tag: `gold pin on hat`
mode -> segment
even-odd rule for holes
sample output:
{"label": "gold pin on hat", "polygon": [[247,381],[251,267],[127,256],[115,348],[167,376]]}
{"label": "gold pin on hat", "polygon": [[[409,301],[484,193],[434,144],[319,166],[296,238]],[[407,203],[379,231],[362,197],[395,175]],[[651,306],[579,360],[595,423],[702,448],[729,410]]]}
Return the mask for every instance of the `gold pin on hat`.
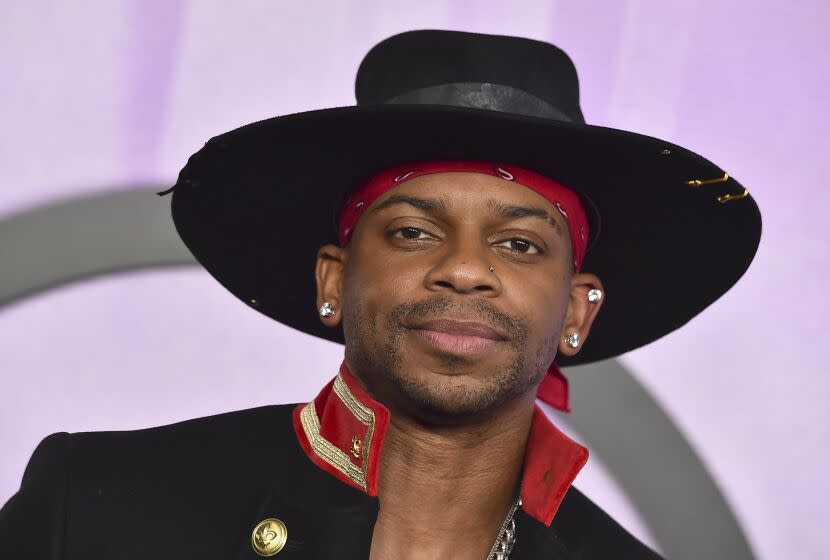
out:
{"label": "gold pin on hat", "polygon": [[287,540],[287,527],[281,520],[274,518],[268,518],[257,524],[253,531],[251,539],[253,549],[259,555],[265,557],[274,556],[282,550]]}

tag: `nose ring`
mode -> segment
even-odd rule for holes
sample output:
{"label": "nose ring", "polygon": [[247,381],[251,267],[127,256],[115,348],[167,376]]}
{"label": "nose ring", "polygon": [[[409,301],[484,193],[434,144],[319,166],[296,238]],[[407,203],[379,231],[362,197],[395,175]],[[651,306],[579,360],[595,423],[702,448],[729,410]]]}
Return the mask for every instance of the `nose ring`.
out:
{"label": "nose ring", "polygon": [[492,273],[493,271],[494,273],[494,267],[492,266],[491,265],[488,269],[488,271]]}

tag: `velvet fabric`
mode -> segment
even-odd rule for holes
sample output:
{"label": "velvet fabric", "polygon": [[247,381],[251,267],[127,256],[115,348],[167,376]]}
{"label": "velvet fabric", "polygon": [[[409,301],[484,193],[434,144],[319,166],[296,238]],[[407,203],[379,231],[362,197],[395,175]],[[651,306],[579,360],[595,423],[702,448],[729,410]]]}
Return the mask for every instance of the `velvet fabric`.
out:
{"label": "velvet fabric", "polygon": [[[234,412],[150,429],[125,432],[54,434],[43,441],[28,464],[19,492],[0,509],[0,558],[35,560],[182,560],[262,560],[251,547],[251,533],[258,522],[271,516],[283,520],[289,532],[286,546],[275,558],[279,560],[301,559],[368,558],[379,500],[342,482],[312,463],[297,441],[290,417],[296,405],[281,405]],[[570,486],[549,528],[521,510],[517,514],[517,543],[510,560],[540,559],[553,560],[652,559],[660,558],[623,529],[576,489]]]}

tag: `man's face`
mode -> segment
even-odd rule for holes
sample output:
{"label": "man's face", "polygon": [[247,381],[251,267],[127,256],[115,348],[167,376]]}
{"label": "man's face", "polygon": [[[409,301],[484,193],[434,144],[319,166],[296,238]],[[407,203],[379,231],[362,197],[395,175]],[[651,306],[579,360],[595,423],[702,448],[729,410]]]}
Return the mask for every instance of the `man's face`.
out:
{"label": "man's face", "polygon": [[477,414],[534,389],[555,357],[571,293],[572,257],[566,222],[549,201],[524,186],[489,175],[457,172],[426,175],[408,181],[384,194],[369,207],[358,223],[344,255],[342,271],[342,312],[347,364],[378,401],[435,419]]}

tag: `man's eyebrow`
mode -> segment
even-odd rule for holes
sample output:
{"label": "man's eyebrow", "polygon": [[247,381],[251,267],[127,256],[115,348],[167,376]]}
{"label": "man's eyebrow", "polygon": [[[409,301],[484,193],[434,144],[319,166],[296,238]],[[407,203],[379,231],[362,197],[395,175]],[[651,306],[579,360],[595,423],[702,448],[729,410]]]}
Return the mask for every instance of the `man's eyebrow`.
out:
{"label": "man's eyebrow", "polygon": [[406,204],[414,207],[422,211],[435,213],[446,209],[446,203],[439,199],[427,198],[423,198],[410,195],[393,195],[374,208],[372,212],[377,212],[398,204]]}
{"label": "man's eyebrow", "polygon": [[506,205],[495,202],[491,202],[490,206],[498,216],[504,219],[518,219],[528,217],[533,217],[542,219],[552,226],[561,237],[565,237],[562,226],[543,208],[511,205]]}

